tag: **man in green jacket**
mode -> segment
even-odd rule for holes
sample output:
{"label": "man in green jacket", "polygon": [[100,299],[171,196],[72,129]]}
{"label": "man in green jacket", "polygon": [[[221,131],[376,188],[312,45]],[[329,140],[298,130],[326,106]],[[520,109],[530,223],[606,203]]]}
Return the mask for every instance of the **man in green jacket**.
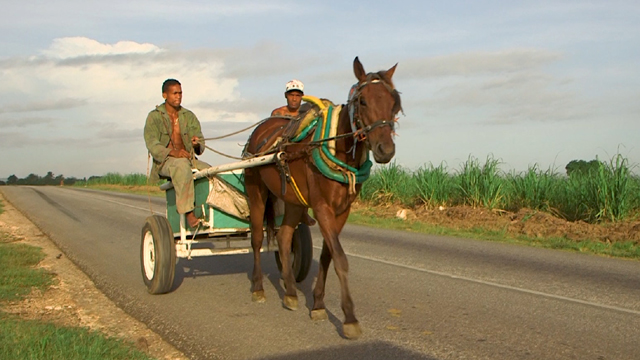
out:
{"label": "man in green jacket", "polygon": [[206,169],[209,165],[196,159],[195,155],[199,155],[203,153],[205,146],[200,123],[194,113],[181,106],[182,96],[181,83],[174,79],[167,79],[162,86],[162,95],[165,102],[149,113],[144,129],[144,135],[146,146],[153,159],[153,164],[150,175],[150,181],[154,182],[159,180],[159,176],[171,178],[176,194],[176,205],[178,213],[185,214],[188,225],[193,228],[197,226],[199,221],[194,214],[195,202],[194,185],[192,169]]}

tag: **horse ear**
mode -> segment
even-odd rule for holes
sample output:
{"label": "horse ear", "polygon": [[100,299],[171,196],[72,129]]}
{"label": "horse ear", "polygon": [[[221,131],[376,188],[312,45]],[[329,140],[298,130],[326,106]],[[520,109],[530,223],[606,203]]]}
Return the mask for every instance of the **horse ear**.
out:
{"label": "horse ear", "polygon": [[363,66],[359,60],[358,57],[355,57],[353,65],[354,69],[354,73],[359,82],[365,81],[366,77],[366,73],[363,67]]}
{"label": "horse ear", "polygon": [[385,72],[385,75],[390,81],[395,71],[398,64],[397,62],[395,65]]}

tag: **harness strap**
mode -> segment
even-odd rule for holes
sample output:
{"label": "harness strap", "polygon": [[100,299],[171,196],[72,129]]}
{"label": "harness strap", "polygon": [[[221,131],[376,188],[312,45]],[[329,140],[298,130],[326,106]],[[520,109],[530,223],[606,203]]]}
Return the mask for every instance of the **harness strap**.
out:
{"label": "harness strap", "polygon": [[302,205],[309,207],[308,203],[305,199],[295,181],[289,169],[288,163],[284,152],[280,152],[276,157],[278,166],[281,172],[281,193],[284,198],[286,191],[286,183],[289,183],[292,187],[296,196]]}
{"label": "harness strap", "polygon": [[301,193],[293,177],[294,176],[289,175],[288,178],[296,196],[303,206],[304,205],[305,207],[309,207],[309,205],[302,194]]}
{"label": "harness strap", "polygon": [[288,165],[285,158],[284,160],[282,156],[284,153],[280,152],[276,157],[276,162],[277,166],[280,171],[281,187],[281,194],[284,198],[284,196],[286,192],[286,183],[288,180],[289,175],[290,177]]}

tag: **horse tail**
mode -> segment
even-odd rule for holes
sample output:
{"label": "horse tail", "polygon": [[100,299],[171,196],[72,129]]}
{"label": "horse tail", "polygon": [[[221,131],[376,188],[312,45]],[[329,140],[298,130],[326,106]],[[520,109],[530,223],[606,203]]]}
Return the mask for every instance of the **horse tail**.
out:
{"label": "horse tail", "polygon": [[266,232],[267,244],[270,245],[274,243],[276,231],[275,233],[275,209],[274,200],[272,196],[268,196],[266,202],[264,216],[266,223]]}

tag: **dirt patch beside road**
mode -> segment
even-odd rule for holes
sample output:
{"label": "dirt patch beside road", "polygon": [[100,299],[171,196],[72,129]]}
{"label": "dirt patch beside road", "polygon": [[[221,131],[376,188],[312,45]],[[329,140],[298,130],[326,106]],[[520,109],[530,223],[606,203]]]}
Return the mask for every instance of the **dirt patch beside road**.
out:
{"label": "dirt patch beside road", "polygon": [[630,241],[640,245],[640,221],[636,219],[614,223],[596,224],[591,224],[580,221],[576,222],[567,221],[545,212],[528,209],[522,209],[515,213],[503,211],[493,211],[485,209],[462,206],[447,208],[431,209],[423,207],[414,209],[408,209],[398,205],[379,206],[371,208],[361,203],[354,203],[353,208],[363,214],[387,218],[403,217],[408,221],[418,221],[422,223],[460,230],[470,230],[478,228],[490,231],[504,232],[512,236],[524,236],[535,238],[563,237],[574,241],[593,240],[608,243],[624,241]]}
{"label": "dirt patch beside road", "polygon": [[98,290],[90,279],[68,259],[61,252],[51,240],[0,195],[4,205],[4,211],[0,216],[0,232],[6,233],[19,242],[42,248],[47,257],[38,265],[57,275],[58,283],[43,293],[34,292],[25,300],[8,304],[3,310],[10,313],[19,314],[22,318],[40,320],[66,326],[87,327],[110,336],[121,338],[133,342],[141,350],[158,359],[167,359],[184,360],[188,358],[140,322],[128,315],[114,304],[102,293]]}

